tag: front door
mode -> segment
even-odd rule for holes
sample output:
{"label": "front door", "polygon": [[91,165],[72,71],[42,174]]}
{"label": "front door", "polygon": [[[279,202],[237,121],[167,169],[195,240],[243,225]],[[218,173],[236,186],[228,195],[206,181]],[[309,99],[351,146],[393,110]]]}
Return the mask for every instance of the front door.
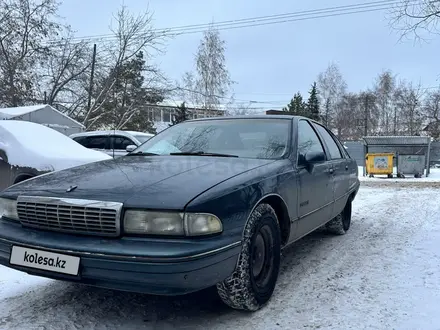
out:
{"label": "front door", "polygon": [[320,226],[330,219],[332,208],[333,197],[332,184],[332,176],[330,164],[326,161],[309,167],[306,166],[303,160],[307,152],[316,151],[326,152],[320,139],[311,125],[308,121],[301,119],[298,124],[298,172],[299,180],[298,209],[299,221],[297,229],[297,238],[307,234]]}
{"label": "front door", "polygon": [[126,137],[117,135],[111,137],[110,150],[114,155],[114,159],[119,157],[124,156],[127,154],[126,148],[130,145],[138,145],[130,139]]}

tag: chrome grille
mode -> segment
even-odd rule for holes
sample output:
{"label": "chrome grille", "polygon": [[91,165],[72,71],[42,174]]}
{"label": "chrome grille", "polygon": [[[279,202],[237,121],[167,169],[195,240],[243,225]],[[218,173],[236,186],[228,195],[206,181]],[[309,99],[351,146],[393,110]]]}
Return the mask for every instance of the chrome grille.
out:
{"label": "chrome grille", "polygon": [[20,196],[17,201],[17,210],[20,221],[23,226],[54,231],[91,235],[100,236],[118,236],[120,232],[120,216],[122,207],[122,203],[89,200],[56,198],[32,196]]}

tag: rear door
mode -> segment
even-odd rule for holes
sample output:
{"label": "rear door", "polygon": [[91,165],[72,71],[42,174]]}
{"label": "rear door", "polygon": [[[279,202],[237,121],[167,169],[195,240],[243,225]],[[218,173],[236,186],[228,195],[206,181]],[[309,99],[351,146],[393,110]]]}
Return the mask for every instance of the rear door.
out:
{"label": "rear door", "polygon": [[332,174],[333,193],[334,205],[332,212],[332,218],[342,211],[346,203],[345,198],[349,189],[349,167],[347,161],[343,152],[329,130],[322,125],[315,123],[314,124],[323,141],[328,152],[329,158],[330,171]]}
{"label": "rear door", "polygon": [[298,123],[297,155],[297,165],[299,181],[298,207],[299,221],[296,236],[299,237],[303,236],[317,228],[330,219],[330,215],[332,211],[333,196],[332,185],[332,176],[330,172],[329,162],[325,161],[314,165],[310,168],[307,167],[303,160],[307,152],[312,151],[319,151],[323,152],[328,156],[321,140],[308,120],[300,119]]}

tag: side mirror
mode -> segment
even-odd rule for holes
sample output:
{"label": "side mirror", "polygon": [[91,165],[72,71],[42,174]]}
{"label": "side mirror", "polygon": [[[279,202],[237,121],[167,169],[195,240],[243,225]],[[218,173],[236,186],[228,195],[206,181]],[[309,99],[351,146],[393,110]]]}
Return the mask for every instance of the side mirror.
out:
{"label": "side mirror", "polygon": [[135,145],[129,145],[126,147],[126,151],[129,152],[135,151],[134,150],[138,147]]}
{"label": "side mirror", "polygon": [[305,161],[307,165],[313,165],[313,164],[322,162],[326,161],[326,157],[324,152],[320,151],[310,151],[306,153],[305,157]]}

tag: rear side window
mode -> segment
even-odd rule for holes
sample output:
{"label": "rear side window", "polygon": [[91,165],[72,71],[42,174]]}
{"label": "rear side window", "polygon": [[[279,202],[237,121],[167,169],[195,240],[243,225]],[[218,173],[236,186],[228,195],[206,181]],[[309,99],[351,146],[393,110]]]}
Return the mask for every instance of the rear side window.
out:
{"label": "rear side window", "polygon": [[314,124],[317,129],[317,130],[322,137],[324,139],[325,143],[329,149],[330,157],[332,159],[339,159],[343,158],[341,151],[333,138],[327,130],[326,128],[318,124]]}
{"label": "rear side window", "polygon": [[305,163],[305,156],[307,152],[321,152],[325,153],[325,152],[320,140],[315,131],[309,123],[309,122],[304,120],[300,120],[298,126],[298,165],[303,166]]}

